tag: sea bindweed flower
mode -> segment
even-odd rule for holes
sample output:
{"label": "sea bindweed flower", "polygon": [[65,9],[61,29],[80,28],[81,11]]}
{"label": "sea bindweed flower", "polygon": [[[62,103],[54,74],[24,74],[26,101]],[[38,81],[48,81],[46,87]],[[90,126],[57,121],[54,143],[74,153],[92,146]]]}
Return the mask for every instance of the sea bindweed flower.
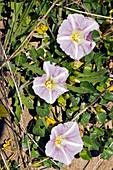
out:
{"label": "sea bindweed flower", "polygon": [[48,62],[44,62],[43,69],[46,73],[47,74],[44,74],[40,77],[36,77],[33,82],[33,89],[35,93],[36,94],[41,98],[45,100],[48,103],[53,104],[60,95],[69,90],[66,89],[65,83],[67,79],[68,75],[69,77],[68,70],[66,68],[58,66],[56,66],[52,64],[51,65],[49,61]]}
{"label": "sea bindweed flower", "polygon": [[51,157],[55,160],[63,163],[67,165],[69,165],[72,161],[74,157],[74,155],[82,151],[83,146],[83,142],[80,136],[79,128],[77,123],[75,122],[67,122],[67,123],[56,125],[58,126],[53,127],[51,132],[50,139],[46,145],[46,149],[45,152],[47,156]]}
{"label": "sea bindweed flower", "polygon": [[92,31],[94,30],[98,30],[99,28],[99,26],[97,22],[93,19],[88,17],[84,17],[83,15],[79,14],[69,14],[67,18],[67,19],[64,20],[60,27],[58,31],[57,42],[59,43],[62,50],[73,59],[78,60],[79,60],[84,56],[88,54],[92,51],[96,44],[95,43],[92,39]]}

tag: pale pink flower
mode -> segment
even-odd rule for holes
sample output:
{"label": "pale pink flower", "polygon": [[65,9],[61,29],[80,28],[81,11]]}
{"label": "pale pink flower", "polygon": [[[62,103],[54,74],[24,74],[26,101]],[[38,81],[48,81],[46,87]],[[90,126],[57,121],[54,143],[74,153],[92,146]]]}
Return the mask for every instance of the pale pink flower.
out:
{"label": "pale pink flower", "polygon": [[36,94],[41,98],[45,100],[46,102],[51,104],[55,102],[58,97],[65,92],[69,90],[66,89],[65,82],[66,80],[68,76],[69,76],[68,71],[66,68],[58,66],[56,66],[52,64],[51,65],[49,61],[48,62],[44,62],[43,69],[46,73],[47,74],[44,74],[40,77],[36,77],[33,82],[33,89],[35,93]]}
{"label": "pale pink flower", "polygon": [[58,126],[53,127],[51,132],[50,139],[46,145],[46,149],[45,151],[46,155],[53,158],[53,160],[55,160],[63,163],[67,165],[69,165],[72,161],[74,157],[74,155],[82,151],[83,146],[83,142],[80,136],[79,128],[76,122],[67,122],[67,123],[56,125]]}
{"label": "pale pink flower", "polygon": [[69,14],[67,18],[67,19],[64,20],[60,27],[58,31],[57,42],[59,43],[62,50],[73,59],[78,60],[79,60],[84,56],[88,54],[92,51],[96,44],[95,43],[92,39],[92,31],[94,30],[98,30],[99,28],[99,26],[97,22],[93,19],[88,17],[84,17],[83,15],[79,14]]}

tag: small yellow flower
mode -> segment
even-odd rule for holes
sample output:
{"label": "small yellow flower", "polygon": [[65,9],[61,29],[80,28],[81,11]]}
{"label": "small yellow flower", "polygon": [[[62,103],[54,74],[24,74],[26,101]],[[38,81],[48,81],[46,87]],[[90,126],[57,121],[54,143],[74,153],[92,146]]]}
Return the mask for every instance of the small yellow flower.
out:
{"label": "small yellow flower", "polygon": [[12,139],[11,139],[6,140],[5,138],[4,144],[2,146],[2,150],[7,150],[8,147],[11,146]]}
{"label": "small yellow flower", "polygon": [[113,91],[113,84],[108,90],[109,92]]}
{"label": "small yellow flower", "polygon": [[42,24],[35,30],[39,33],[37,34],[41,34],[41,35],[45,33],[48,29],[48,27],[46,25]]}
{"label": "small yellow flower", "polygon": [[57,123],[54,119],[49,117],[45,117],[46,124],[49,126],[53,126]]}

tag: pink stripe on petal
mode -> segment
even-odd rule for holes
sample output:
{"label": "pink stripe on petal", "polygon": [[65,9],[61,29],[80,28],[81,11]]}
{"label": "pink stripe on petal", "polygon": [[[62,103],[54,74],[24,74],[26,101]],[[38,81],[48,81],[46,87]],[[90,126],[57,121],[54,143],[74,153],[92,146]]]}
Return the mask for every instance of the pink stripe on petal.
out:
{"label": "pink stripe on petal", "polygon": [[45,82],[43,81],[45,81],[47,77],[46,74],[44,74],[40,77],[36,77],[33,82],[33,85],[39,85],[43,83]]}
{"label": "pink stripe on petal", "polygon": [[60,83],[65,83],[66,80],[69,75],[70,74],[68,74],[64,72],[64,73],[61,74],[54,78],[54,81]]}
{"label": "pink stripe on petal", "polygon": [[[70,164],[72,160],[69,159],[63,148],[57,148],[57,147],[53,150],[55,151],[50,153],[52,154],[48,155],[48,156],[52,157],[54,160],[64,163],[68,165]],[[50,149],[52,146],[50,147],[49,145]],[[47,151],[46,152],[47,154]]]}
{"label": "pink stripe on petal", "polygon": [[81,45],[84,51],[85,55],[89,54],[93,49],[95,46],[96,45],[95,42],[87,41],[86,41],[82,44]]}
{"label": "pink stripe on petal", "polygon": [[68,20],[64,20],[61,25],[58,31],[59,35],[63,35],[61,36],[65,35],[67,36],[71,35],[73,28],[72,30],[72,25],[71,24]]}
{"label": "pink stripe on petal", "polygon": [[56,41],[60,44],[60,48],[61,47],[63,51],[66,51],[72,43],[72,41],[70,40],[64,41],[58,40]]}
{"label": "pink stripe on petal", "polygon": [[55,66],[54,73],[52,75],[56,80],[57,76],[61,75],[63,73],[67,74],[68,72],[68,70],[67,69],[63,67]]}
{"label": "pink stripe on petal", "polygon": [[[76,130],[76,135],[80,134],[79,133],[79,129],[78,126],[76,122],[72,122],[69,124],[65,124],[64,122],[64,126],[66,126],[67,130],[66,131],[63,135],[63,137],[67,136],[68,138],[68,135],[75,133]],[[71,124],[71,128],[70,126]]]}
{"label": "pink stripe on petal", "polygon": [[55,153],[56,146],[55,148],[54,142],[48,141],[45,148],[46,148],[45,152],[47,156],[50,156],[50,158],[53,153],[54,151]]}
{"label": "pink stripe on petal", "polygon": [[67,151],[66,153],[63,147],[61,150],[62,155],[63,156],[59,157],[61,162],[62,162],[67,165],[68,165],[73,161],[71,160],[75,157],[73,156],[75,155],[67,154]]}
{"label": "pink stripe on petal", "polygon": [[75,54],[75,47],[73,42],[71,41],[59,41],[61,49],[68,55],[70,55],[71,58],[74,58]]}
{"label": "pink stripe on petal", "polygon": [[83,147],[83,142],[81,143],[76,143],[76,141],[74,142],[70,142],[72,141],[65,140],[64,144],[67,146],[69,146],[71,149],[72,150],[82,147],[81,148]]}
{"label": "pink stripe on petal", "polygon": [[76,25],[72,14],[69,14],[67,19],[69,20],[72,26],[72,29],[75,30],[76,29]]}
{"label": "pink stripe on petal", "polygon": [[[50,139],[55,139],[58,136],[60,135],[60,132],[58,131],[58,125],[52,128],[51,132]],[[53,136],[55,136],[53,137]],[[56,137],[54,138],[54,137]]]}
{"label": "pink stripe on petal", "polygon": [[40,96],[41,95],[43,94],[46,89],[44,85],[43,87],[35,87],[33,88],[35,93]]}
{"label": "pink stripe on petal", "polygon": [[39,97],[43,99],[48,103],[50,103],[51,102],[49,90],[44,86],[45,87],[41,87],[34,89],[35,93],[39,96],[41,96]]}
{"label": "pink stripe on petal", "polygon": [[60,124],[56,126],[51,130],[55,131],[53,132],[56,133],[57,136],[59,136],[63,134],[64,130],[64,128],[62,128],[62,124]]}
{"label": "pink stripe on petal", "polygon": [[70,158],[72,154],[73,158],[72,159],[74,158],[74,154],[75,156],[76,154],[81,152],[83,148],[83,145],[81,145],[74,147],[70,145],[66,145],[64,148],[65,152],[69,154],[67,155],[70,155]]}
{"label": "pink stripe on petal", "polygon": [[46,61],[48,62],[44,62],[43,67],[43,71],[44,69],[47,75],[47,77],[51,77],[51,76],[53,73],[55,69],[55,66],[51,64],[50,65],[50,61]]}
{"label": "pink stripe on petal", "polygon": [[83,30],[84,33],[89,32],[93,30],[94,30],[95,24],[94,22],[92,25],[90,25]]}
{"label": "pink stripe on petal", "polygon": [[70,14],[73,15],[73,18],[76,25],[76,28],[73,30],[81,30],[81,27],[85,27],[86,23],[85,26],[83,22],[84,22],[84,16],[81,14]]}

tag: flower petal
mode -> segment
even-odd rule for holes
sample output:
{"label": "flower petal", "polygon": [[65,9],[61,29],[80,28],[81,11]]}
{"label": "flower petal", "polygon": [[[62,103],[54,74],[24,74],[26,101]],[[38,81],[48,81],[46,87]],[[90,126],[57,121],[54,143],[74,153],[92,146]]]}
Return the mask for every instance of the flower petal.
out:
{"label": "flower petal", "polygon": [[52,155],[55,151],[56,148],[53,141],[51,140],[49,141],[48,141],[45,147],[45,151],[46,155],[52,157]]}
{"label": "flower petal", "polygon": [[40,86],[42,87],[38,86],[40,87],[34,86],[33,87],[35,94],[37,94],[40,98],[44,99],[47,103],[51,103],[51,104],[55,102],[52,100],[52,98],[51,91],[46,88],[45,86]]}
{"label": "flower petal", "polygon": [[54,74],[55,78],[53,78],[53,81],[57,83],[63,83],[64,84],[67,79],[69,75],[68,70],[64,68],[62,68],[62,72],[61,72],[58,74],[57,72]]}
{"label": "flower petal", "polygon": [[36,77],[33,82],[33,86],[34,85],[40,86],[39,85],[44,83],[46,79],[47,75],[46,77],[46,74],[44,74],[40,77]]}
{"label": "flower petal", "polygon": [[84,43],[80,44],[78,47],[78,56],[77,60],[79,60],[84,56],[88,54],[92,51],[96,44],[94,43],[96,42],[90,41],[84,41]]}
{"label": "flower petal", "polygon": [[97,22],[93,19],[91,18],[87,17],[85,18],[86,24],[86,26],[83,31],[84,33],[93,31],[94,30],[98,30],[99,28],[99,26]]}
{"label": "flower petal", "polygon": [[59,43],[60,44],[60,48],[68,55],[70,55],[71,58],[75,58],[72,56],[75,56],[75,48],[74,44],[71,40],[63,41],[59,40],[58,44]]}
{"label": "flower petal", "polygon": [[57,39],[58,41],[61,40],[59,41],[67,40],[71,40],[71,36],[60,36],[62,37],[58,37]]}
{"label": "flower petal", "polygon": [[54,65],[52,65],[51,66],[50,61],[46,61],[48,62],[44,62],[43,67],[43,71],[44,69],[47,75],[47,77],[50,77],[54,72]]}
{"label": "flower petal", "polygon": [[52,104],[53,104],[59,96],[67,91],[69,91],[65,88],[66,87],[62,85],[64,84],[61,85],[64,87],[62,87],[59,85],[55,85],[53,90],[51,90],[51,101],[48,101]]}
{"label": "flower petal", "polygon": [[72,29],[72,25],[70,21],[66,19],[66,20],[63,21],[58,31],[59,35],[58,33],[59,37],[60,35],[65,36],[70,36],[72,32],[73,28]]}
{"label": "flower petal", "polygon": [[65,129],[66,129],[66,130],[65,134],[63,131],[63,137],[67,136],[71,134],[72,135],[73,133],[74,135],[76,130],[76,134],[77,136],[79,134],[79,130],[78,126],[76,122],[68,122],[63,124]]}
{"label": "flower petal", "polygon": [[[76,26],[72,29],[75,31],[76,30],[80,30],[84,29],[84,28],[86,25],[84,21],[84,16],[81,14],[69,14],[69,16],[73,17],[74,22]],[[85,25],[84,26],[84,24],[85,24]]]}
{"label": "flower petal", "polygon": [[[76,24],[79,24],[75,21],[77,20],[78,21],[78,18],[75,17],[78,17],[78,14],[69,14],[67,18],[68,22],[69,20],[72,26],[72,31],[74,31],[78,29],[78,25]],[[79,17],[80,19],[80,14]],[[77,19],[75,19],[75,18],[76,18]]]}
{"label": "flower petal", "polygon": [[63,73],[64,73],[66,77],[65,82],[68,76],[69,76],[68,71],[66,68],[58,66],[53,66],[55,65],[50,64],[49,60],[48,62],[44,62],[43,68],[47,74],[48,77],[52,77],[50,76],[55,77],[56,77]]}
{"label": "flower petal", "polygon": [[46,147],[45,151],[46,155],[53,158],[55,160],[63,163],[69,165],[74,157],[73,155],[68,156],[65,152],[63,148],[59,148],[55,147],[54,142],[49,141],[46,145],[45,149]]}

